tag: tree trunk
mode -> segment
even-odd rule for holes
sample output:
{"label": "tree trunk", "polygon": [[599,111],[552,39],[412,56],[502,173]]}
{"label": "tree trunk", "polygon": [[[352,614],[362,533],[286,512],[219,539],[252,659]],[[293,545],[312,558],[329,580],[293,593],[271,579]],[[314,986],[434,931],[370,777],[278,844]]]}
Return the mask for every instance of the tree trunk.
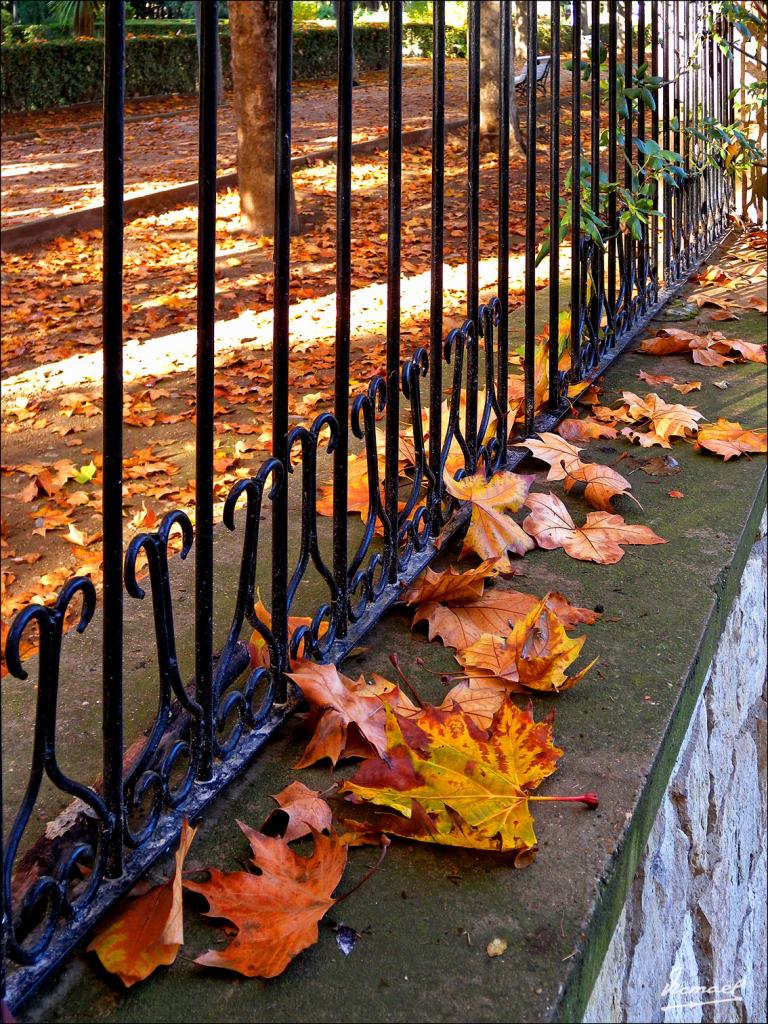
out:
{"label": "tree trunk", "polygon": [[522,72],[522,67],[527,59],[527,45],[529,16],[527,0],[518,0],[512,4],[512,26],[513,36],[516,40],[512,48],[515,60],[515,69],[518,74]]}
{"label": "tree trunk", "polygon": [[[519,155],[525,155],[526,151],[526,144],[523,138],[520,125],[519,107],[517,102],[518,96],[514,83],[514,67],[511,74],[510,91],[510,118],[511,140]],[[511,29],[510,50],[513,55],[516,53],[516,40],[515,19],[511,18]]]}
{"label": "tree trunk", "polygon": [[499,73],[500,38],[500,17],[501,5],[500,0],[486,0],[480,6],[480,128],[481,148],[485,151],[496,150],[498,143],[500,82]]}
{"label": "tree trunk", "polygon": [[[228,7],[230,27],[234,94],[233,102],[237,125],[237,163],[241,216],[247,229],[262,235],[274,235],[275,179],[275,114],[277,19],[277,2],[273,0],[230,0]],[[291,202],[291,232],[298,235],[300,225],[292,191]]]}
{"label": "tree trunk", "polygon": [[[220,38],[217,24],[216,47],[216,69],[217,97],[220,105],[224,99],[223,74],[221,53]],[[201,5],[195,2],[194,7],[195,28],[198,58],[199,62],[201,50]]]}

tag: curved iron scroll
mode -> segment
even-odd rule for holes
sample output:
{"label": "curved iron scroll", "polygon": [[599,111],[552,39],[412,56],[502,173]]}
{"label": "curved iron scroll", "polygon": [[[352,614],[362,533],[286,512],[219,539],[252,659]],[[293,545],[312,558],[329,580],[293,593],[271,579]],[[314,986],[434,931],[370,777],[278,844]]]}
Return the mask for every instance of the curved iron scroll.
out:
{"label": "curved iron scroll", "polygon": [[[37,696],[30,777],[22,800],[11,827],[4,854],[2,885],[8,920],[4,923],[8,953],[18,964],[31,965],[41,956],[52,940],[60,918],[77,916],[92,900],[104,875],[108,841],[113,828],[113,821],[102,798],[93,790],[68,776],[59,768],[56,752],[56,725],[61,647],[66,612],[72,600],[79,592],[82,596],[82,607],[76,630],[82,633],[91,621],[96,605],[95,589],[89,578],[76,577],[64,585],[54,606],[31,605],[22,610],[14,621],[8,635],[6,655],[9,672],[22,681],[29,676],[21,664],[20,647],[23,634],[32,622],[37,622],[40,640]],[[86,816],[93,821],[92,841],[76,843],[57,867],[55,874],[38,877],[21,896],[20,905],[14,908],[12,889],[13,869],[21,840],[32,816],[44,776],[61,792],[83,801]],[[38,937],[27,945],[19,934],[29,931],[33,924]],[[87,862],[91,872],[84,884],[77,867]],[[72,897],[71,886],[81,882],[82,890]]]}
{"label": "curved iron scroll", "polygon": [[[170,534],[176,525],[180,528],[183,542],[181,557],[185,559],[193,543],[193,528],[185,512],[176,510],[163,517],[159,529],[152,534],[144,533],[133,538],[126,551],[124,573],[127,594],[141,600],[146,595],[136,578],[136,562],[141,550],[146,555],[150,578],[159,675],[159,704],[155,719],[141,754],[127,773],[124,782],[126,814],[125,833],[127,845],[137,847],[146,841],[154,832],[164,807],[176,808],[188,794],[195,780],[200,748],[198,733],[202,715],[202,708],[189,694],[181,679],[177,657],[172,598],[168,565],[168,545]],[[170,717],[172,694],[188,715],[185,739],[174,739],[167,749],[164,741]],[[131,812],[140,813],[145,800],[149,801],[145,824],[135,832],[129,824]],[[175,787],[171,783],[172,774],[184,758],[188,763],[182,779]]]}
{"label": "curved iron scroll", "polygon": [[288,609],[292,606],[299,585],[311,561],[329,588],[330,603],[323,603],[316,611],[310,626],[303,625],[294,631],[290,644],[290,655],[297,658],[300,648],[306,656],[324,658],[335,640],[340,611],[338,607],[338,589],[331,570],[326,565],[319,547],[316,509],[318,469],[317,457],[321,431],[328,428],[329,434],[326,450],[329,455],[333,452],[337,441],[339,428],[334,415],[324,413],[316,418],[311,428],[297,427],[288,435],[288,471],[292,473],[291,454],[297,442],[302,448],[302,507],[301,546],[297,563],[288,585]]}
{"label": "curved iron scroll", "polygon": [[[219,657],[214,678],[215,712],[218,735],[223,732],[231,715],[235,712],[239,719],[225,742],[214,736],[215,753],[218,757],[225,758],[235,749],[245,728],[257,728],[269,715],[276,696],[280,663],[277,647],[270,626],[256,614],[256,575],[262,502],[267,483],[272,478],[268,496],[272,501],[280,487],[285,485],[285,475],[282,463],[277,458],[269,458],[254,477],[239,481],[230,490],[223,509],[223,523],[229,531],[235,530],[235,511],[241,496],[246,495],[246,513],[239,581],[234,615],[224,647]],[[264,639],[269,655],[269,666],[253,666],[242,689],[227,690],[236,679],[235,654],[242,627],[246,620]],[[254,701],[260,689],[264,689],[260,702],[254,708]]]}

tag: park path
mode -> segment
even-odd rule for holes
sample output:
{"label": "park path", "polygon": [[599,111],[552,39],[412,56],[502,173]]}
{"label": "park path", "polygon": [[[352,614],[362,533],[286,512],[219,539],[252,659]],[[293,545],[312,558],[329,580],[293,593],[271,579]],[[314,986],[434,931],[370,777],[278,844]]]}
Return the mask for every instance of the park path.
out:
{"label": "park path", "polygon": [[[79,210],[102,201],[102,134],[97,111],[90,109],[77,114],[63,112],[62,122],[49,113],[24,119],[25,137],[13,136],[14,122],[6,127],[0,185],[2,189],[1,224],[6,228],[57,214]],[[143,109],[148,117],[126,123],[126,197],[151,189],[159,190],[197,178],[197,110],[192,99],[179,108],[176,98],[165,106],[149,100]],[[294,155],[303,155],[335,144],[336,82],[327,81],[296,84],[293,117]],[[385,71],[363,74],[360,86],[354,90],[353,142],[361,142],[387,135],[387,79]],[[404,131],[425,128],[431,124],[431,60],[406,57],[404,64]],[[447,61],[446,90],[446,117],[450,120],[466,113],[466,61],[456,59]],[[220,110],[218,168],[220,174],[236,169],[236,129],[230,96]],[[131,118],[142,113],[142,104],[132,100],[128,108]]]}

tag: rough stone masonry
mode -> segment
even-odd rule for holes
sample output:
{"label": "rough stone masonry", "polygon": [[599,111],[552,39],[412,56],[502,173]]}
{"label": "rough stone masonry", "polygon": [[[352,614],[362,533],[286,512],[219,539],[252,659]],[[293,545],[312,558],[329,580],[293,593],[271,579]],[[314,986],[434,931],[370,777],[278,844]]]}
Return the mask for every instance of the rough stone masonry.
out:
{"label": "rough stone masonry", "polygon": [[583,1018],[585,1022],[759,1022],[768,1019],[766,1004],[766,606],[766,520],[764,516],[735,600],[681,748],[675,767]]}

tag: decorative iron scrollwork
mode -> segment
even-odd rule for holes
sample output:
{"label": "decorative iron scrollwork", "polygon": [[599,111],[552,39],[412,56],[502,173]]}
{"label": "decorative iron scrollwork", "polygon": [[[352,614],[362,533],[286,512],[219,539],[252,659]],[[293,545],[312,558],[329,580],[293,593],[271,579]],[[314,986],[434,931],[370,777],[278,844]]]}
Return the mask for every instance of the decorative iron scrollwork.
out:
{"label": "decorative iron scrollwork", "polygon": [[[142,752],[127,772],[124,783],[126,814],[125,833],[128,846],[136,847],[145,842],[154,831],[164,807],[177,807],[188,794],[194,782],[199,758],[198,732],[202,714],[201,706],[188,692],[181,679],[178,662],[168,561],[168,547],[171,531],[178,525],[182,536],[181,558],[185,559],[193,544],[193,529],[188,516],[178,509],[164,516],[157,532],[137,535],[129,544],[125,558],[125,585],[128,595],[141,600],[146,595],[136,578],[136,562],[141,550],[146,554],[151,589],[159,676],[159,707]],[[182,709],[187,713],[186,736],[167,742],[166,734],[171,712],[172,695],[176,697]],[[172,786],[172,775],[184,758],[188,765],[180,782]],[[137,832],[129,825],[132,814],[146,817],[145,824]],[[142,814],[141,809],[147,800],[150,807]]]}
{"label": "decorative iron scrollwork", "polygon": [[[82,605],[76,630],[84,633],[93,616],[96,605],[96,592],[89,578],[77,577],[65,583],[54,606],[29,605],[18,614],[9,631],[6,648],[7,665],[12,675],[21,680],[29,678],[20,657],[21,640],[29,624],[36,622],[39,632],[38,683],[30,776],[20,805],[13,820],[4,852],[3,877],[4,903],[8,913],[6,942],[9,955],[20,965],[33,964],[49,945],[61,918],[75,916],[91,902],[104,876],[108,839],[114,825],[104,801],[94,790],[65,774],[59,766],[56,751],[56,729],[61,647],[66,612],[75,595],[82,594]],[[45,775],[60,793],[82,800],[84,815],[92,825],[88,830],[92,838],[88,841],[75,843],[53,873],[38,877],[15,901],[12,884],[13,871],[21,840],[30,821]],[[86,865],[90,872],[85,881],[78,867]],[[33,941],[24,943],[27,934],[37,934]]]}

